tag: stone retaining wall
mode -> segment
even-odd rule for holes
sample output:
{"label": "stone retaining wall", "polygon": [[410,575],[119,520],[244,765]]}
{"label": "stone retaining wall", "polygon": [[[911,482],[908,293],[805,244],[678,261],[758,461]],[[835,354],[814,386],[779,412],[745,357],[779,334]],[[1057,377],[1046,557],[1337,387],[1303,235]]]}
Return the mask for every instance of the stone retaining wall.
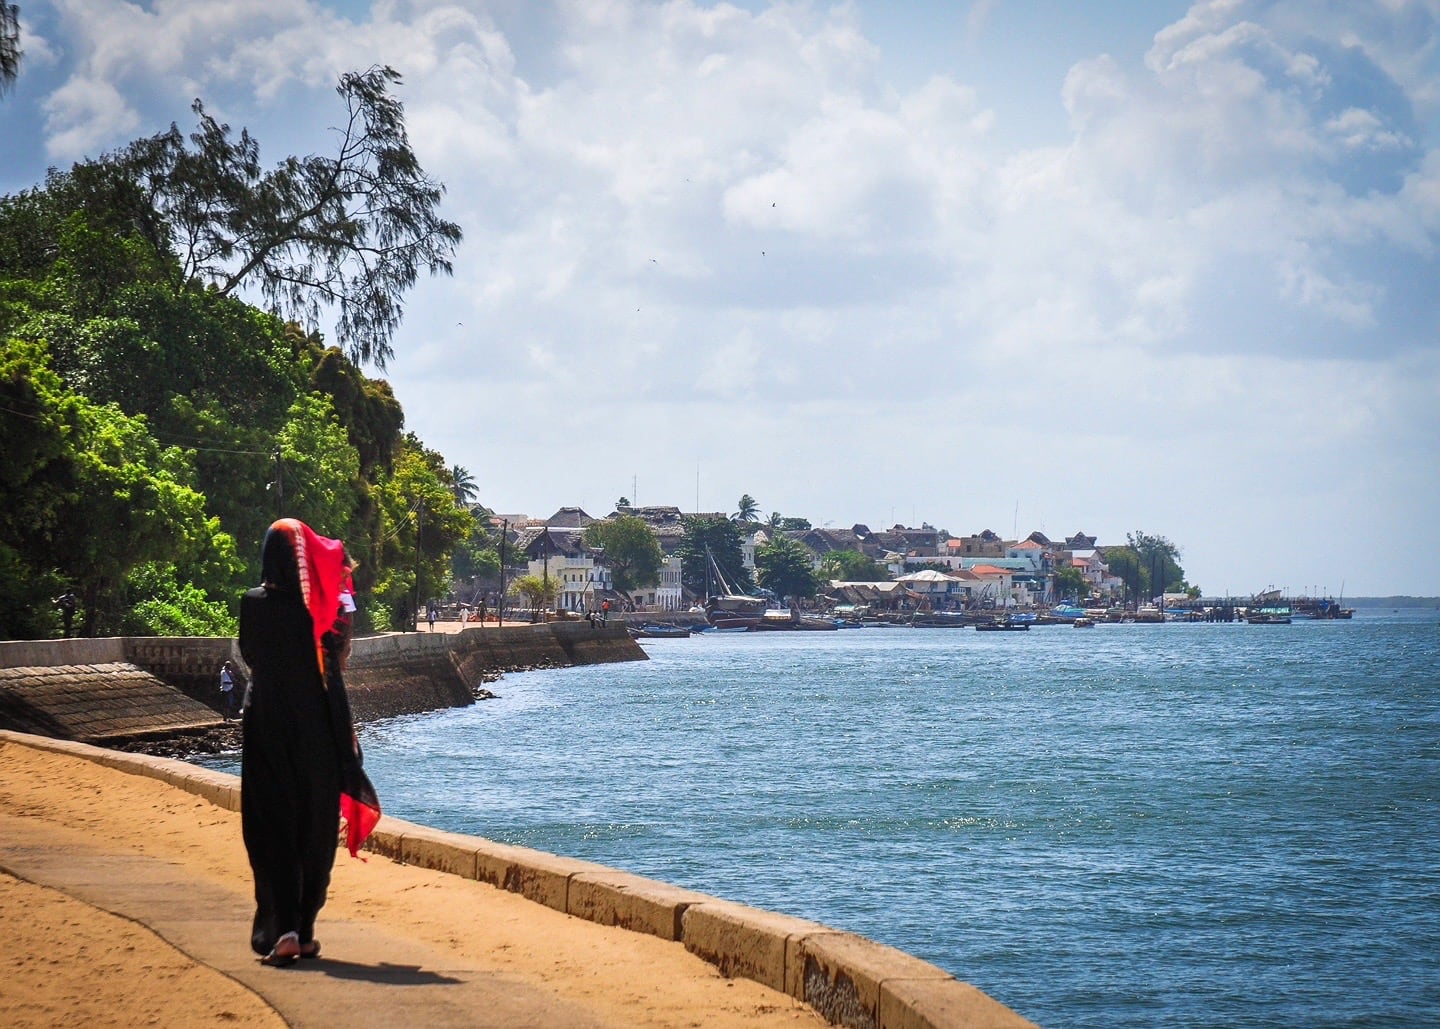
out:
{"label": "stone retaining wall", "polygon": [[[961,1026],[988,1029],[1035,1029],[1033,1024],[969,984],[902,951],[813,922],[756,909],[595,864],[464,835],[439,831],[386,816],[364,848],[397,861],[484,882],[577,917],[678,942],[729,977],[749,978],[800,999],[832,1023],[860,1029],[938,1029]],[[160,779],[231,811],[240,810],[239,778],[175,760],[123,753],[0,730],[0,738],[23,745],[72,754],[126,772]]]}
{"label": "stone retaining wall", "polygon": [[[197,730],[222,724],[218,672],[223,660],[232,660],[243,686],[248,672],[233,638],[141,638],[0,641],[0,727],[90,740],[131,738]],[[456,633],[408,633],[356,639],[345,678],[355,717],[360,722],[469,704],[482,683],[506,671],[647,659],[621,622],[600,629],[579,621],[487,628],[475,627]],[[84,709],[84,731],[74,729],[76,713]],[[215,717],[197,716],[196,705],[204,705]]]}

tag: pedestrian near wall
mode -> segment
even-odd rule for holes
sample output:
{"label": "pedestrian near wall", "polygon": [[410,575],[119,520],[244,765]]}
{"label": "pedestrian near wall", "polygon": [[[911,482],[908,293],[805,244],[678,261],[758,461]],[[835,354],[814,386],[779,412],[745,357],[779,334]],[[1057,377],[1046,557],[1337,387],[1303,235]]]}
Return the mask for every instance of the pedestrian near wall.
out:
{"label": "pedestrian near wall", "polygon": [[223,705],[223,715],[226,721],[230,720],[237,709],[235,701],[237,696],[233,665],[229,659],[222,663],[219,676]]}
{"label": "pedestrian near wall", "polygon": [[350,640],[350,564],[341,541],[320,536],[297,519],[279,519],[268,529],[262,548],[262,585],[245,593],[241,603],[239,642],[242,656],[251,669],[249,694],[243,713],[241,796],[243,836],[254,880],[256,908],[250,945],[266,965],[279,966],[318,956],[320,948],[314,934],[316,916],[326,900],[342,813],[346,822],[346,844],[353,857],[381,815],[378,799],[365,773],[342,675]]}

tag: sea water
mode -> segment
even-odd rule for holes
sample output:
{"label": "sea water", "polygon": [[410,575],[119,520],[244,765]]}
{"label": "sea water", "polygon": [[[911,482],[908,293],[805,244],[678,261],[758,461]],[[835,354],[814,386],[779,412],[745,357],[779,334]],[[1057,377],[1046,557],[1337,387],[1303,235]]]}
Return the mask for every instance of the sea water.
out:
{"label": "sea water", "polygon": [[650,661],[508,675],[493,687],[499,700],[366,726],[366,765],[389,813],[421,823],[581,858],[862,934],[935,963],[1045,1026],[1440,1025],[1440,614],[1388,613],[1278,626],[1168,624],[1037,627],[1022,634],[956,629],[866,629],[827,633],[716,634],[645,642]]}

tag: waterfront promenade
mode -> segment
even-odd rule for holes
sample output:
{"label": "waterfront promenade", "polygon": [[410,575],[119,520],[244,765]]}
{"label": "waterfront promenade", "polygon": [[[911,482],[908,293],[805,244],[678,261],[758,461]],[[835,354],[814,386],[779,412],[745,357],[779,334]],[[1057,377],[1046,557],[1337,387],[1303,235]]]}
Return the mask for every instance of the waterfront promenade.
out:
{"label": "waterfront promenade", "polygon": [[330,897],[317,928],[322,958],[286,969],[262,968],[249,950],[250,882],[237,815],[165,782],[108,768],[74,755],[35,748],[0,734],[0,914],[8,928],[1,944],[0,1022],[8,1026],[98,1025],[373,1026],[824,1026],[826,1022],[800,1001],[746,979],[729,979],[677,943],[576,918],[484,884],[366,854],[364,861],[338,855]]}
{"label": "waterfront promenade", "polygon": [[[980,992],[907,955],[822,926],[730,904],[603,868],[387,820],[364,861],[338,856],[328,904],[316,929],[324,948],[319,960],[284,969],[263,968],[249,950],[250,878],[241,841],[235,777],[171,761],[0,731],[0,914],[10,928],[0,946],[0,1017],[7,1026],[97,1025],[388,1026],[418,1019],[428,1026],[821,1026],[828,1022],[907,1029],[944,1026],[1022,1027],[1031,1024]],[[498,854],[507,867],[495,884],[447,867],[463,854],[480,864]]]}

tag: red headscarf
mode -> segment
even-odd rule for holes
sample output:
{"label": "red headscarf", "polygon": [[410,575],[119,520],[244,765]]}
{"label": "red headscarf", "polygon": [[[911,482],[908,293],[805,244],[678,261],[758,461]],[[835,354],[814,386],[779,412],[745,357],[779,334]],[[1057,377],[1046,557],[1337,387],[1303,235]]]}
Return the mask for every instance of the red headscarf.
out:
{"label": "red headscarf", "polygon": [[335,625],[342,592],[350,592],[350,563],[342,541],[321,536],[299,519],[282,518],[271,524],[270,531],[280,533],[288,539],[295,556],[301,596],[311,616],[318,661],[323,676],[324,668],[320,638]]}

